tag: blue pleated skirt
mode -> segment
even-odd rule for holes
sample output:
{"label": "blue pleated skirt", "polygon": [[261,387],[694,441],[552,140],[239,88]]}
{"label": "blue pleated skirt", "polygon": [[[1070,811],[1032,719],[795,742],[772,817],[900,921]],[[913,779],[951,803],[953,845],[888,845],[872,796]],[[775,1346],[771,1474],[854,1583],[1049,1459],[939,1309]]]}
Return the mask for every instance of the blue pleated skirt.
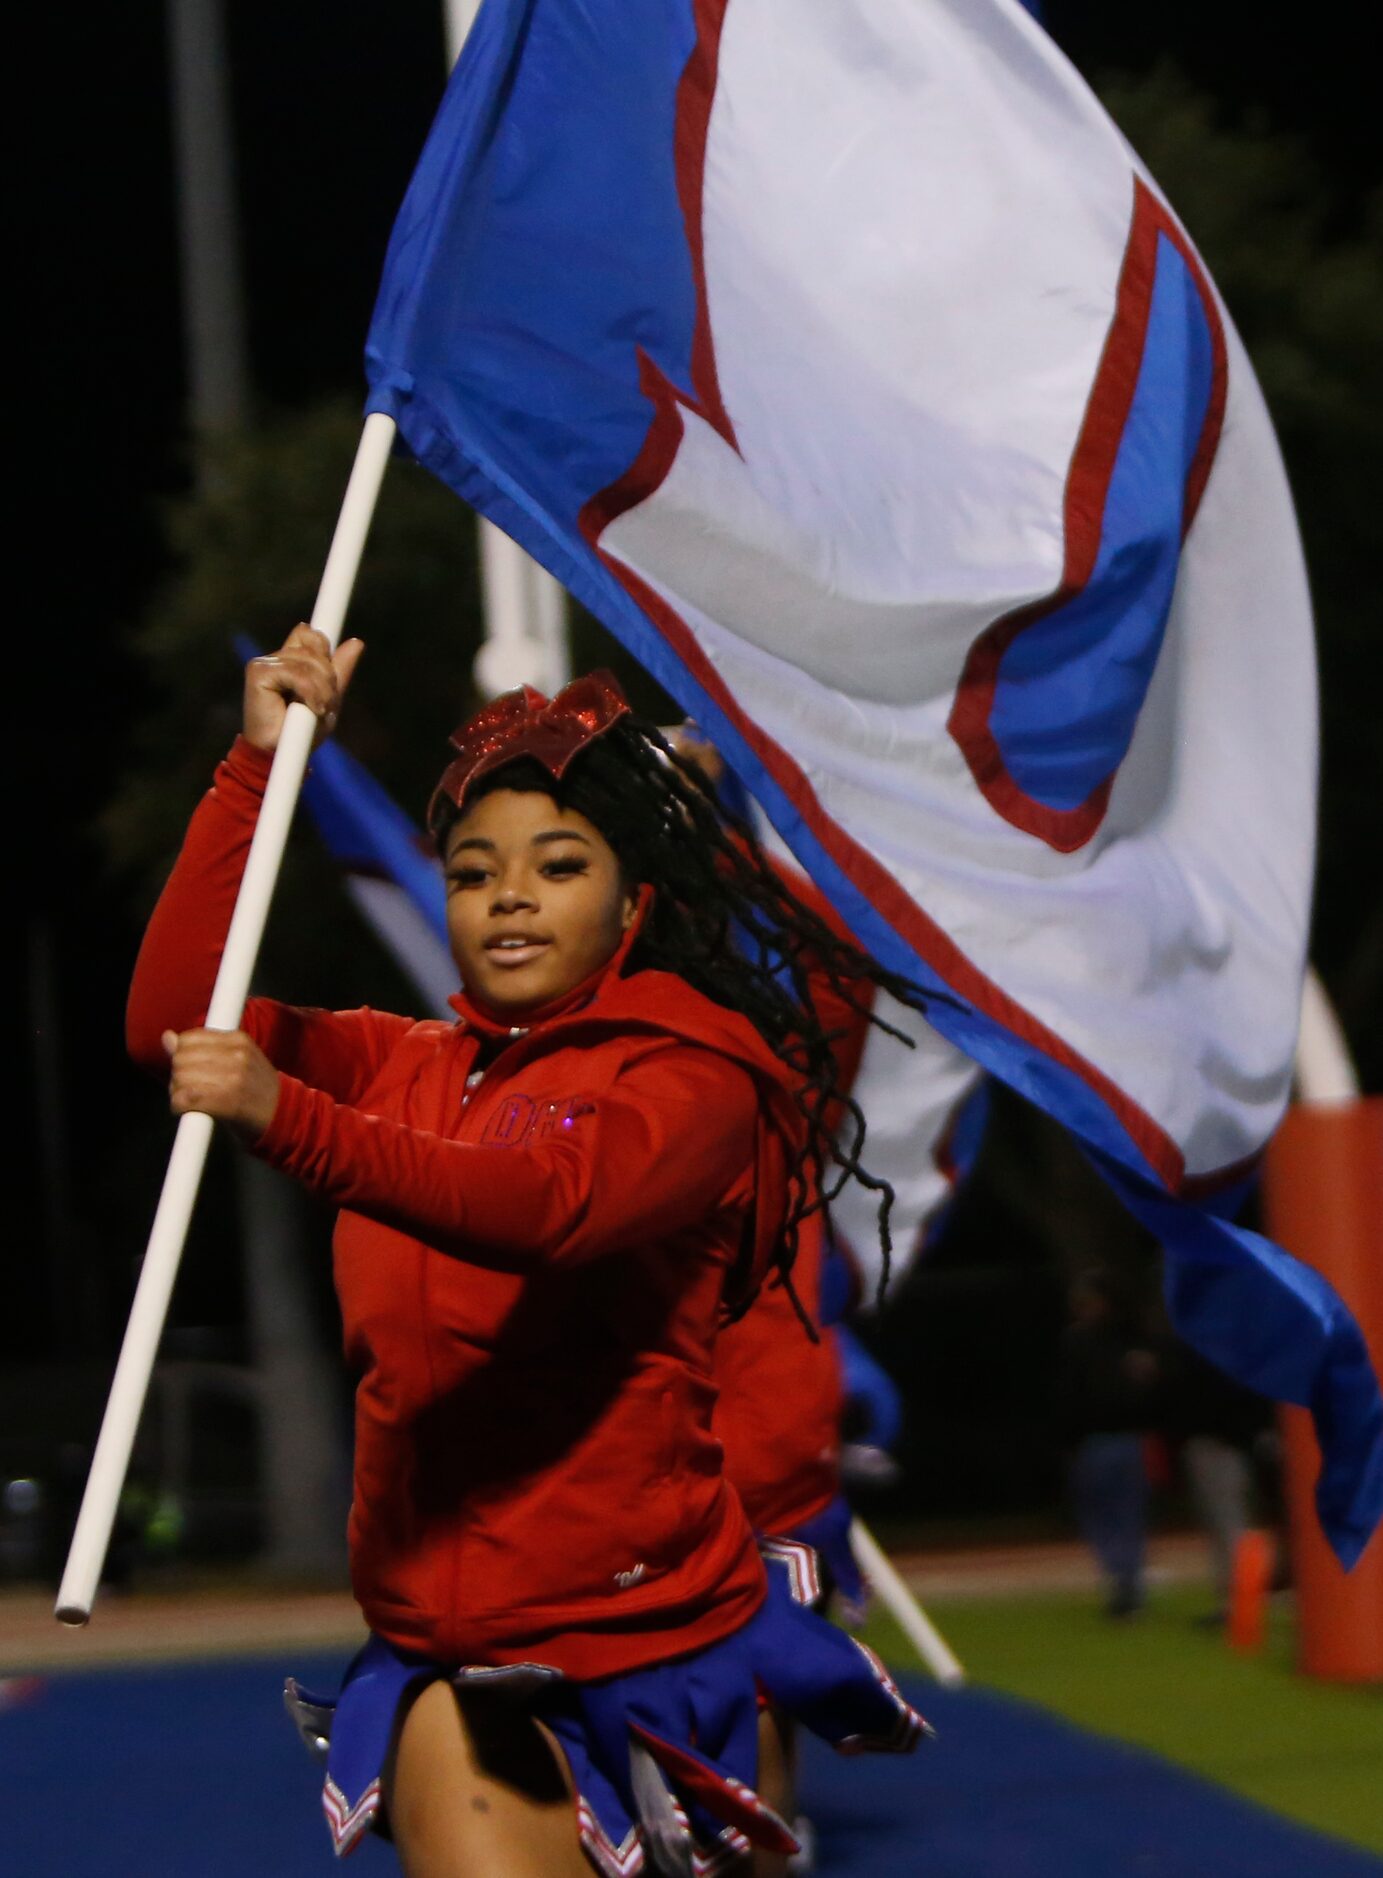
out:
{"label": "blue pleated skirt", "polygon": [[910,1752],[930,1731],[871,1652],[814,1610],[824,1573],[804,1535],[763,1543],[770,1592],[757,1613],[733,1635],[697,1652],[599,1681],[576,1683],[541,1663],[496,1667],[445,1665],[401,1651],[376,1635],[357,1654],[335,1699],[314,1696],[289,1679],[285,1704],[310,1750],[326,1763],[323,1804],[338,1856],[351,1851],[369,1829],[387,1834],[380,1781],[405,1702],[422,1686],[439,1679],[521,1705],[550,1731],[566,1760],[574,1790],[579,1838],[589,1862],[605,1878],[694,1872],[700,1878],[731,1871],[758,1846],[787,1853],[797,1849],[790,1829],[757,1794],[759,1713],[765,1700],[843,1752]]}

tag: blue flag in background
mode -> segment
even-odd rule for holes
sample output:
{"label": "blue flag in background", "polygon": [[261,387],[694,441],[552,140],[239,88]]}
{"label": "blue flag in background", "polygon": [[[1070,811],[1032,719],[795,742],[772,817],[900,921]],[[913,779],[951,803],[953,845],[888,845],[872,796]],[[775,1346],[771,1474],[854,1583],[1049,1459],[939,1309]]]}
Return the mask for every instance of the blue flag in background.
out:
{"label": "blue flag in background", "polygon": [[451,1017],[447,1001],[460,984],[446,938],[444,887],[440,867],[420,832],[365,769],[341,747],[329,741],[317,749],[302,795],[326,847],[343,867],[347,890],[361,913],[423,997],[431,1015]]}
{"label": "blue flag in background", "polygon": [[407,894],[440,947],[447,949],[444,891],[440,867],[425,836],[357,760],[340,746],[329,741],[316,750],[302,796],[328,849],[350,872],[386,880]]}

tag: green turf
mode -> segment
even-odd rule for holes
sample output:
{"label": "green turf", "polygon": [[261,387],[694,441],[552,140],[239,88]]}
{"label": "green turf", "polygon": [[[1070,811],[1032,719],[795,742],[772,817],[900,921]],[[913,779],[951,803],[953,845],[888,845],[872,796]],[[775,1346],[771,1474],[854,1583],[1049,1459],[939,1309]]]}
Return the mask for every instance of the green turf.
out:
{"label": "green turf", "polygon": [[[1171,1589],[1156,1593],[1148,1609],[1133,1621],[1111,1622],[1087,1596],[1054,1594],[948,1601],[931,1613],[976,1683],[1032,1701],[1084,1727],[1142,1746],[1300,1822],[1383,1852],[1383,1691],[1310,1682],[1292,1671],[1287,1616],[1274,1613],[1268,1644],[1258,1657],[1233,1655],[1218,1632],[1196,1627],[1195,1617],[1206,1608],[1205,1592]],[[881,1655],[902,1667],[915,1661],[909,1646],[887,1617],[875,1615],[865,1634]]]}

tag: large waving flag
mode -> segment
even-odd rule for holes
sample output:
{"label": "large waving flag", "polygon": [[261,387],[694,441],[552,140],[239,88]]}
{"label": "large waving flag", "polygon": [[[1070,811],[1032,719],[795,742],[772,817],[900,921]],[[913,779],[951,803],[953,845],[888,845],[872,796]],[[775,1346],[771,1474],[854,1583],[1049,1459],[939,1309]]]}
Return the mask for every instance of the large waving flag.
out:
{"label": "large waving flag", "polygon": [[1383,1509],[1383,1407],[1358,1330],[1329,1287],[1271,1245],[1218,1219],[1276,1122],[1288,1091],[1305,943],[1314,811],[1314,678],[1307,594],[1289,495],[1253,371],[1189,239],[1084,83],[1014,0],[485,0],[398,219],[369,341],[370,408],[390,413],[416,456],[519,541],[601,617],[710,735],[865,946],[930,994],[930,1020],[952,1043],[1065,1122],[1166,1247],[1169,1304],[1189,1341],[1254,1388],[1313,1406],[1325,1456],[1317,1502],[1338,1552],[1355,1557]]}

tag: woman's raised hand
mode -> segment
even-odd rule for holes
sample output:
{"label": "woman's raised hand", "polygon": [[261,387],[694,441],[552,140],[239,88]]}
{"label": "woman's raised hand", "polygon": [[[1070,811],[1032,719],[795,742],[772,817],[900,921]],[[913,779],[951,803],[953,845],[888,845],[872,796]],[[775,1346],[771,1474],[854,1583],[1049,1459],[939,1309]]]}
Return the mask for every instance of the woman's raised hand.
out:
{"label": "woman's raised hand", "polygon": [[294,628],[278,652],[254,658],[245,667],[243,731],[248,742],[266,753],[275,750],[289,703],[296,701],[305,704],[318,719],[317,742],[334,731],[344,696],[365,644],[358,638],[349,639],[332,654],[324,635],[301,623]]}

